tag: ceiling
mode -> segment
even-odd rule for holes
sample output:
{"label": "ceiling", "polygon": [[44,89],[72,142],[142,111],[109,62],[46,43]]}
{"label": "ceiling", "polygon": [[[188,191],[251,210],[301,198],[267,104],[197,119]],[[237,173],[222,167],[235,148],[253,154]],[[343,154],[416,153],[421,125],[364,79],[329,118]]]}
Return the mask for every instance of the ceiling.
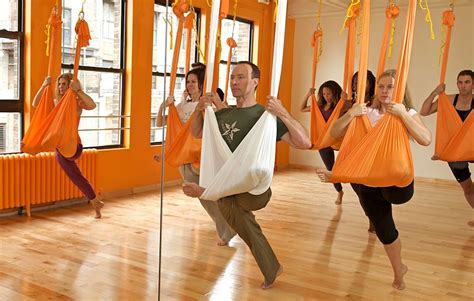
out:
{"label": "ceiling", "polygon": [[[319,0],[288,0],[288,15],[292,18],[311,17],[315,15],[319,5]],[[321,15],[327,15],[336,14],[344,12],[351,0],[322,0]],[[371,8],[374,12],[378,10],[383,11],[389,1],[387,0],[371,0]],[[428,4],[430,8],[443,7],[448,7],[450,0],[428,0]],[[454,0],[456,6],[474,5],[474,0]],[[408,0],[394,0],[401,7],[408,5]]]}

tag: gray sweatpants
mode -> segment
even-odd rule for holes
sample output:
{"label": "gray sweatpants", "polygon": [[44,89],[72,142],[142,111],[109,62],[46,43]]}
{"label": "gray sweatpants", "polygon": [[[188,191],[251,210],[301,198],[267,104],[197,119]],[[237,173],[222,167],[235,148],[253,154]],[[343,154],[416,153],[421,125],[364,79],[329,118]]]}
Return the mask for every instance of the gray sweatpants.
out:
{"label": "gray sweatpants", "polygon": [[[219,238],[228,243],[237,233],[232,229],[224,218],[217,204],[218,203],[214,201],[204,200],[199,199],[203,207],[214,222],[216,229]],[[191,164],[186,164],[179,167],[179,170],[185,182],[190,182],[195,183],[199,185],[199,173],[193,169]]]}
{"label": "gray sweatpants", "polygon": [[264,208],[270,200],[272,194],[270,188],[267,191],[260,195],[253,195],[249,193],[245,193],[229,196],[222,198],[217,201],[222,214],[229,224],[245,242],[249,247],[260,269],[264,276],[266,285],[274,282],[280,265],[268,241],[264,235],[252,212]]}

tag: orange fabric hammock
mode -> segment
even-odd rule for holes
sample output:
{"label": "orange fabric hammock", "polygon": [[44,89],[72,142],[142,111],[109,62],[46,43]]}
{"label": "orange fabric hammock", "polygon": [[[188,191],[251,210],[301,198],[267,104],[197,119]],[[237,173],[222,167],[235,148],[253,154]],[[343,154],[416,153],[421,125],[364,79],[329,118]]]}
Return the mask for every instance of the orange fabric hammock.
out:
{"label": "orange fabric hammock", "polygon": [[[77,146],[80,140],[78,132],[79,121],[79,117],[77,113],[78,108],[77,99],[77,94],[69,88],[62,97],[58,104],[47,119],[52,121],[48,125],[49,128],[42,142],[43,146],[47,149],[56,149],[65,157],[72,157],[76,152]],[[77,81],[78,77],[78,71],[81,47],[87,47],[91,38],[87,22],[81,16],[77,22],[75,27],[75,31],[77,35],[77,42],[75,54],[73,81]]]}
{"label": "orange fabric hammock", "polygon": [[[46,130],[46,128],[41,125],[54,108],[54,103],[52,95],[53,91],[52,85],[47,85],[43,91],[29,127],[25,134],[21,144],[21,151],[27,153],[32,154],[36,154],[42,151],[40,146]],[[54,7],[48,21],[48,35],[50,44],[48,45],[49,49],[47,55],[49,55],[48,70],[47,76],[52,76],[53,65],[54,61],[54,54],[56,54],[57,47],[56,42],[56,36],[60,31],[60,27],[62,23],[60,14],[59,13],[57,7]]]}
{"label": "orange fabric hammock", "polygon": [[[438,109],[436,133],[435,153],[435,157],[448,162],[463,161],[470,161],[474,160],[474,144],[472,138],[474,135],[474,114],[470,113],[466,120],[463,122],[446,94],[443,92],[439,95],[438,102]],[[452,28],[454,25],[455,16],[452,10],[448,10],[443,13],[443,17],[442,21],[443,25],[447,26],[446,40],[444,48],[441,68],[440,83],[444,83],[446,74]]]}
{"label": "orange fabric hammock", "polygon": [[[343,145],[333,169],[332,182],[346,182],[362,184],[375,187],[385,187],[392,186],[405,187],[413,181],[414,173],[412,157],[406,129],[401,120],[393,115],[387,113],[377,125],[364,136],[359,142],[355,141]],[[405,31],[398,63],[396,85],[394,93],[394,101],[400,104],[403,100],[408,72],[412,45],[416,11],[416,0],[410,0],[408,11]],[[366,1],[364,7],[365,11],[363,32],[360,68],[361,75],[365,75],[367,68],[369,16],[370,1]],[[351,138],[350,127],[361,127],[360,117],[352,122],[344,139]],[[365,88],[366,76],[362,76],[358,82],[358,91]],[[342,149],[349,147],[349,152],[345,154],[345,157],[341,158]]]}
{"label": "orange fabric hammock", "polygon": [[191,133],[191,125],[193,117],[192,117],[183,125],[179,119],[179,115],[175,106],[171,105],[168,112],[168,120],[172,120],[174,122],[168,122],[167,128],[165,148],[165,162],[176,167],[184,164],[191,163],[196,167],[199,166],[201,150],[201,139],[195,138]]}
{"label": "orange fabric hammock", "polygon": [[189,10],[189,6],[185,0],[181,0],[180,2],[173,4],[173,12],[178,19],[178,27],[176,35],[176,41],[174,47],[173,58],[171,68],[170,82],[170,86],[169,95],[174,97],[174,92],[179,58],[179,54],[181,47],[181,43],[183,32],[183,28],[185,20],[184,14]]}
{"label": "orange fabric hammock", "polygon": [[232,55],[234,48],[238,47],[237,46],[237,44],[233,37],[229,37],[226,41],[228,46],[229,46],[229,49],[227,61],[226,72],[225,88],[224,95],[224,103],[227,104],[228,91],[229,85],[230,72]]}
{"label": "orange fabric hammock", "polygon": [[[37,144],[29,146],[35,151],[29,154],[35,154],[39,152],[58,150],[64,157],[72,157],[76,152],[77,146],[80,140],[78,135],[79,117],[77,113],[78,110],[77,97],[76,93],[69,88],[62,97],[60,101],[43,122],[39,125],[42,129],[37,134],[36,142],[41,141]],[[90,35],[88,24],[81,16],[76,24],[75,29],[77,36],[77,42],[75,54],[74,69],[73,80],[77,80],[80,52],[81,48],[89,45]],[[29,147],[24,148],[29,150]]]}
{"label": "orange fabric hammock", "polygon": [[389,45],[390,34],[391,28],[391,24],[395,18],[397,18],[400,12],[399,7],[393,3],[390,3],[386,9],[385,13],[386,17],[382,42],[379,58],[377,72],[377,79],[385,70],[385,66],[387,50]]}
{"label": "orange fabric hammock", "polygon": [[[318,150],[330,146],[335,149],[341,148],[342,138],[335,138],[330,135],[330,131],[334,123],[339,117],[341,111],[344,105],[345,99],[341,96],[328,121],[325,121],[319,108],[315,95],[312,95],[310,137],[313,145],[312,150]],[[350,11],[345,25],[348,29],[348,33],[346,45],[345,62],[344,71],[343,88],[346,94],[352,89],[351,84],[351,80],[354,69],[355,48],[356,38],[356,19],[359,14],[360,6],[359,4],[351,5],[349,8]],[[312,88],[314,88],[316,76],[318,49],[318,39],[322,38],[322,31],[315,31],[312,37],[313,55],[312,82]]]}
{"label": "orange fabric hammock", "polygon": [[189,70],[190,66],[190,62],[192,43],[192,32],[194,24],[195,15],[194,11],[190,11],[190,12],[186,17],[184,22],[184,26],[186,29],[186,55],[185,68],[185,72],[186,74]]}
{"label": "orange fabric hammock", "polygon": [[[191,119],[183,125],[180,119],[175,104],[170,104],[168,111],[166,136],[165,149],[165,162],[173,166],[179,166],[188,163],[199,164],[200,160],[200,149],[201,139],[197,139],[192,136],[190,131]],[[188,11],[190,7],[186,4],[186,0],[181,2],[173,6],[173,11],[179,19],[178,32],[176,35],[176,39],[171,70],[170,83],[170,96],[174,94],[175,81],[176,81],[177,66],[179,58],[179,52],[181,45],[183,23],[185,22],[184,13]],[[188,18],[191,13],[186,17],[187,28],[192,27],[192,20],[188,19]],[[188,32],[188,47],[191,35],[189,30]]]}

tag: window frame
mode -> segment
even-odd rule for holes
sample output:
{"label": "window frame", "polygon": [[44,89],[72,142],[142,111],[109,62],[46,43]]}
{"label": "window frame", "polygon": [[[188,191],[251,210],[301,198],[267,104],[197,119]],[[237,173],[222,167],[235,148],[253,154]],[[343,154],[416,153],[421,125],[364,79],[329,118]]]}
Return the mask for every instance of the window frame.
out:
{"label": "window frame", "polygon": [[[254,26],[254,22],[237,16],[236,21],[250,25],[250,29],[249,36],[250,37],[249,42],[249,61],[252,62],[253,54],[253,48]],[[222,59],[223,57],[227,58],[227,56],[223,56],[221,53],[221,59],[219,63],[219,64],[223,64],[227,65],[227,61],[226,59]],[[234,18],[233,15],[229,15],[224,19],[227,19],[233,21]],[[238,63],[236,62],[231,62],[231,65],[235,65]]]}
{"label": "window frame", "polygon": [[[83,66],[79,64],[78,70],[96,72],[119,74],[121,75],[121,85],[119,95],[121,103],[120,118],[120,127],[118,128],[120,131],[120,143],[118,144],[102,145],[87,147],[84,148],[106,149],[123,148],[124,146],[125,130],[124,126],[125,100],[125,90],[126,78],[125,80],[126,72],[126,61],[125,63],[126,57],[125,53],[127,45],[127,39],[126,35],[127,21],[126,15],[127,7],[127,0],[120,0],[121,9],[121,13],[120,20],[122,25],[120,32],[121,37],[120,44],[120,68],[110,67],[101,67]],[[61,62],[61,69],[73,71],[74,65],[72,64],[65,64]],[[98,131],[102,130],[99,127]]]}
{"label": "window frame", "polygon": [[[196,25],[197,37],[200,41],[201,25],[201,9],[197,7],[193,7],[196,14]],[[165,77],[169,78],[172,74],[170,72],[166,72],[166,65],[165,68],[165,72],[155,71],[152,70],[152,83],[155,76],[158,78],[160,77],[164,78]],[[194,50],[194,54],[195,60],[199,61],[200,54],[197,46],[195,44]],[[166,1],[162,0],[155,0],[153,4],[160,5],[166,7]],[[162,145],[164,141],[156,141],[154,142],[150,141],[150,145]],[[185,78],[185,72],[181,73],[177,72],[176,78]],[[171,7],[172,4],[170,0],[169,5],[169,10],[170,14],[173,14]],[[182,42],[181,47],[186,44]],[[156,82],[158,85],[158,80]],[[157,45],[152,45],[155,46]],[[161,127],[164,128],[166,127]]]}
{"label": "window frame", "polygon": [[18,0],[18,18],[17,22],[18,26],[17,31],[11,31],[3,29],[0,29],[0,38],[3,38],[18,41],[18,85],[19,83],[18,92],[18,99],[0,99],[0,113],[20,113],[21,119],[20,125],[21,129],[20,134],[23,138],[24,130],[24,21],[23,0]]}

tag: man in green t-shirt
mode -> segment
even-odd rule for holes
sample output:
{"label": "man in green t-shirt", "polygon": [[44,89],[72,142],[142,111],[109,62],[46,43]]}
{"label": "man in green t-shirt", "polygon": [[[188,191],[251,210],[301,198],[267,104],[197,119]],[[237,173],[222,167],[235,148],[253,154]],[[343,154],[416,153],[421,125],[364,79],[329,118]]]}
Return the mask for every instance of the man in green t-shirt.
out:
{"label": "man in green t-shirt", "polygon": [[[234,151],[264,112],[266,110],[277,117],[277,139],[287,142],[290,146],[301,149],[311,149],[311,141],[305,128],[289,114],[278,99],[272,96],[267,96],[267,103],[265,107],[257,103],[255,96],[255,91],[259,83],[260,71],[258,67],[250,62],[239,62],[232,71],[230,84],[233,95],[237,102],[236,106],[225,107],[218,98],[216,94],[205,94],[200,100],[193,115],[192,132],[195,137],[202,137],[203,117],[202,113],[208,105],[214,104],[217,108],[216,117],[221,134],[232,152]],[[271,188],[260,195],[253,195],[247,192],[224,197],[218,200],[218,206],[227,222],[239,235],[249,247],[265,279],[261,286],[264,289],[270,288],[274,282],[277,276],[281,274],[283,270],[252,212],[264,208],[271,198]],[[200,197],[205,189],[194,183],[185,183],[183,190],[185,194],[191,197]]]}

